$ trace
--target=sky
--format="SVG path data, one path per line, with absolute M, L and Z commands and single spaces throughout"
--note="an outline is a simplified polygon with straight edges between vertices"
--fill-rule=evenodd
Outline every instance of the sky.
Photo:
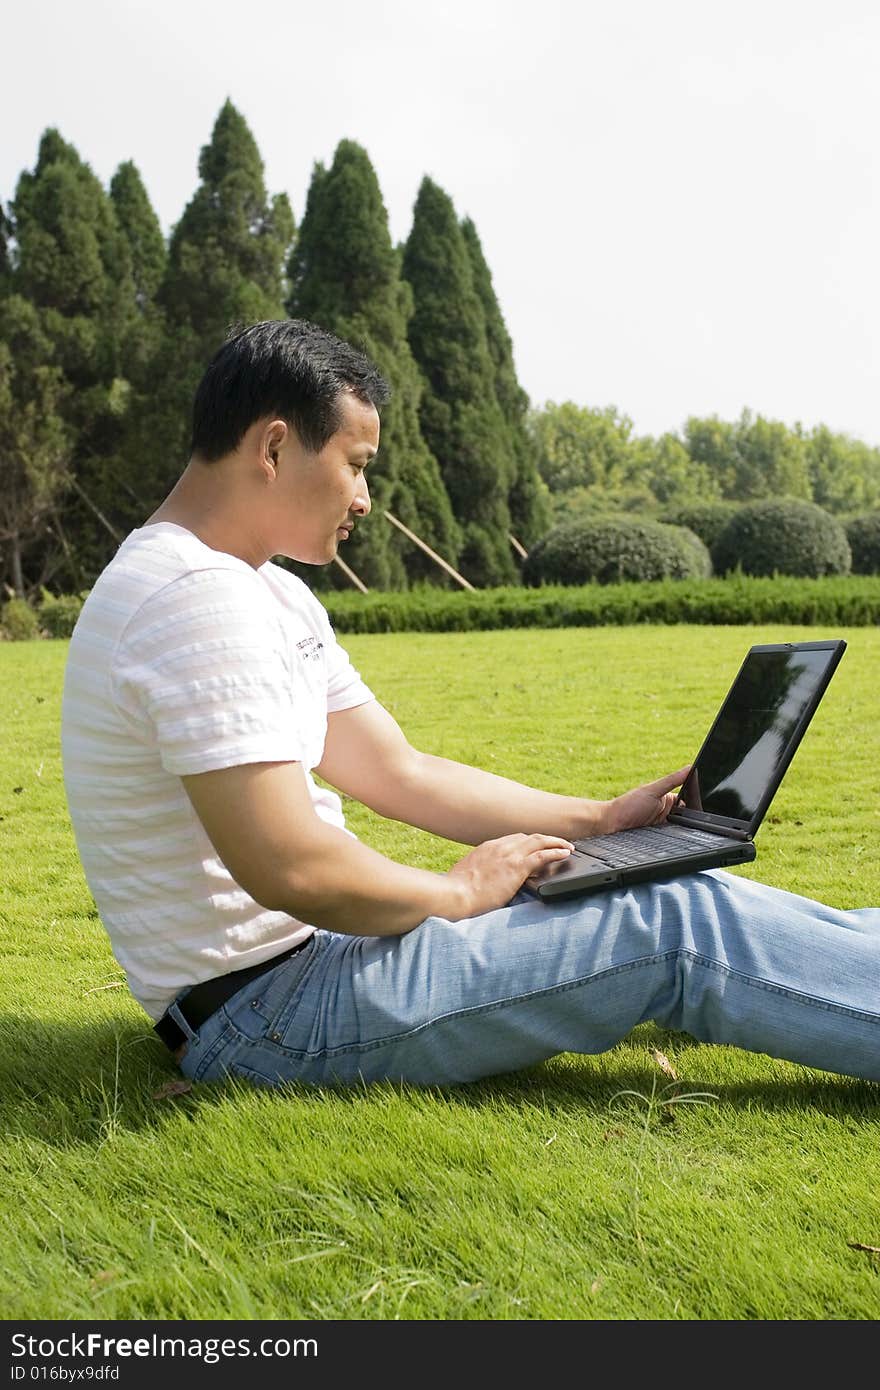
M 288 193 L 299 221 L 315 161 L 329 164 L 340 139 L 364 145 L 379 178 L 395 242 L 407 238 L 419 183 L 428 174 L 477 227 L 513 345 L 517 375 L 535 407 L 552 401 L 620 411 L 639 435 L 681 430 L 690 415 L 736 419 L 744 408 L 809 430 L 820 423 L 880 446 L 880 5 L 871 0 L 440 0 L 336 0 L 332 5 L 286 0 L 31 0 L 6 10 L 0 112 L 0 200 L 9 203 L 21 170 L 33 168 L 42 131 L 55 125 L 107 185 L 119 162 L 134 159 L 165 232 L 171 230 L 196 188 L 198 155 L 227 96 L 246 118 L 264 161 L 268 191 Z

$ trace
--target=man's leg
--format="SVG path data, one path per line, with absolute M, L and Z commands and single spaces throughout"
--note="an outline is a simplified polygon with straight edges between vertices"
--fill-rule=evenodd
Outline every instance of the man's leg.
M 319 932 L 311 949 L 234 998 L 188 1050 L 184 1071 L 205 1079 L 230 1071 L 258 1080 L 332 1084 L 392 1078 L 423 1084 L 453 1084 L 518 1069 L 563 1051 L 597 1053 L 608 1049 L 641 1022 L 651 1020 L 709 1042 L 725 1043 L 849 1075 L 880 1080 L 880 909 L 844 912 L 718 870 L 620 892 L 598 894 L 548 907 L 522 894 L 509 907 L 455 924 L 432 917 L 405 937 L 355 937 Z

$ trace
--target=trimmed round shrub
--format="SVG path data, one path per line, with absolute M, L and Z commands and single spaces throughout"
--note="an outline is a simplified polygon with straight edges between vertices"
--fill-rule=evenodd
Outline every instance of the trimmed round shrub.
M 53 638 L 70 638 L 84 602 L 84 595 L 68 595 L 54 596 L 44 588 L 37 613 L 42 628 Z
M 743 505 L 724 527 L 712 548 L 712 560 L 717 573 L 724 574 L 737 569 L 748 575 L 784 574 L 811 578 L 849 573 L 851 564 L 850 548 L 843 526 L 825 510 L 813 503 L 791 499 L 770 499 Z
M 35 611 L 23 598 L 15 597 L 6 602 L 0 610 L 0 625 L 10 640 L 29 640 L 39 637 L 40 633 L 38 617 Z
M 873 574 L 880 573 L 880 511 L 851 518 L 844 526 L 851 551 L 853 572 L 859 574 Z
M 677 578 L 709 578 L 713 573 L 710 549 L 694 530 L 684 525 L 674 525 L 667 523 L 657 523 L 663 525 L 665 530 L 672 533 L 681 549 L 681 553 L 685 566 L 681 573 L 674 572 L 668 577 Z
M 613 582 L 707 577 L 712 572 L 708 549 L 692 531 L 650 520 L 607 516 L 569 521 L 553 528 L 533 546 L 523 565 L 523 583 L 533 587 L 544 584 L 578 585 L 591 582 L 606 584 Z
M 717 501 L 684 505 L 666 511 L 658 518 L 664 523 L 686 527 L 695 533 L 711 551 L 712 547 L 725 526 L 742 504 L 722 500 Z

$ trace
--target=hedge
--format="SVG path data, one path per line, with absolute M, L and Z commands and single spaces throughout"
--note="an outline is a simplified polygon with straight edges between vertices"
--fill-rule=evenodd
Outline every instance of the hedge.
M 338 633 L 440 632 L 642 624 L 708 624 L 731 625 L 783 623 L 812 626 L 868 626 L 880 624 L 880 575 L 800 579 L 789 577 L 766 578 L 735 575 L 723 579 L 677 580 L 612 585 L 548 586 L 532 589 L 511 586 L 472 592 L 426 588 L 406 592 L 361 594 L 334 590 L 320 596 Z M 31 616 L 15 636 L 38 636 L 36 615 L 29 609 Z M 13 612 L 20 620 L 25 600 L 14 600 Z M 9 604 L 2 611 L 5 619 Z
M 781 623 L 828 626 L 867 626 L 880 623 L 880 576 L 829 577 L 813 580 L 732 576 L 725 579 L 677 580 L 612 585 L 550 586 L 534 589 L 509 587 L 473 592 L 429 589 L 400 593 L 351 594 L 338 591 L 321 596 L 339 633 L 442 632 L 536 627 L 541 628 L 641 624 L 746 624 Z

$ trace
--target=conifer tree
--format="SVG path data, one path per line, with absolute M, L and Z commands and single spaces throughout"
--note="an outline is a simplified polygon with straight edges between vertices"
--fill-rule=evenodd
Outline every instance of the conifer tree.
M 442 579 L 442 572 L 383 518 L 387 508 L 453 565 L 457 558 L 459 535 L 439 469 L 422 436 L 417 415 L 422 384 L 407 341 L 407 324 L 412 312 L 411 292 L 401 280 L 399 258 L 393 246 L 378 180 L 366 151 L 352 140 L 342 140 L 329 170 L 316 164 L 297 241 L 288 269 L 291 286 L 288 308 L 291 314 L 317 323 L 359 347 L 373 359 L 390 382 L 393 394 L 383 413 L 379 453 L 368 474 L 373 500 L 373 518 L 357 530 L 344 555 L 355 571 L 370 587 L 402 587 L 411 578 Z M 332 566 L 324 575 L 309 574 L 309 582 L 347 583 Z
M 518 575 L 509 538 L 511 523 L 508 501 L 514 476 L 506 425 L 495 394 L 495 371 L 488 346 L 484 310 L 476 290 L 467 247 L 450 198 L 427 176 L 419 188 L 411 231 L 404 248 L 403 273 L 413 290 L 414 311 L 409 328 L 410 346 L 426 382 L 420 409 L 422 433 L 439 463 L 456 518 L 463 526 L 465 540 L 458 564 L 461 571 L 474 585 L 485 586 L 516 582 Z
M 121 228 L 129 244 L 137 305 L 143 312 L 155 302 L 164 275 L 167 258 L 167 248 L 158 218 L 152 206 L 136 165 L 131 161 L 126 161 L 119 166 L 110 183 L 110 196 Z
M 21 174 L 11 209 L 16 245 L 12 288 L 30 300 L 48 320 L 64 374 L 79 388 L 91 387 L 97 379 L 111 382 L 119 373 L 127 334 L 134 318 L 134 290 L 129 249 L 108 196 L 92 170 L 54 128 L 43 135 L 34 172 Z
M 0 296 L 9 292 L 9 283 L 11 272 L 11 262 L 9 252 L 9 244 L 12 228 L 1 203 L 0 205 Z
M 126 522 L 120 518 L 120 479 L 126 463 L 120 456 L 120 433 L 129 405 L 131 387 L 125 371 L 137 318 L 130 250 L 109 198 L 95 174 L 56 130 L 50 129 L 43 134 L 34 171 L 21 174 L 11 209 L 14 249 L 9 277 L 10 292 L 33 306 L 36 315 L 33 336 L 43 335 L 48 343 L 47 359 L 58 374 L 53 394 L 71 448 L 65 474 L 72 493 L 65 506 L 64 530 L 46 537 L 46 545 L 56 550 L 58 582 L 81 588 L 84 576 L 89 583 L 111 556 Z M 15 390 L 35 399 L 36 384 L 24 388 L 18 381 Z M 42 556 L 41 573 L 46 571 L 46 556 Z
M 58 524 L 57 505 L 67 483 L 67 467 L 70 451 L 69 434 L 60 412 L 68 388 L 59 369 L 52 364 L 53 345 L 41 328 L 36 307 L 17 294 L 0 298 L 0 539 L 4 550 L 3 581 L 19 595 L 51 577 L 51 559 L 46 544 L 39 545 L 45 527 Z M 37 549 L 44 564 L 27 579 L 28 560 Z
M 513 462 L 511 487 L 507 498 L 514 535 L 527 547 L 549 528 L 551 516 L 547 490 L 540 477 L 527 429 L 527 420 L 530 403 L 517 378 L 513 357 L 513 346 L 494 289 L 491 275 L 474 222 L 466 217 L 460 225 L 469 257 L 475 290 L 483 307 L 487 342 L 494 369 L 495 394 L 507 426 L 510 456 Z
M 216 119 L 210 142 L 202 148 L 199 161 L 200 184 L 171 234 L 166 267 L 158 295 L 167 326 L 163 344 L 152 362 L 149 419 L 140 421 L 140 437 L 152 439 L 152 466 L 143 483 L 146 504 L 155 507 L 179 475 L 187 459 L 193 394 L 205 367 L 232 328 L 284 316 L 284 267 L 295 226 L 286 194 L 270 199 L 266 193 L 262 160 L 247 123 L 228 99 Z
M 223 341 L 230 326 L 283 317 L 283 270 L 295 227 L 287 195 L 281 194 L 269 200 L 265 189 L 263 164 L 255 141 L 243 117 L 227 99 L 217 117 L 210 142 L 201 150 L 199 164 L 200 184 L 170 238 L 167 270 L 160 297 L 171 325 L 191 328 L 202 358 L 210 357 Z
M 135 163 L 128 161 L 120 165 L 110 182 L 110 198 L 130 251 L 136 306 L 136 322 L 127 344 L 126 375 L 131 387 L 130 407 L 120 433 L 120 443 L 127 465 L 117 481 L 125 496 L 127 530 L 142 523 L 170 488 L 180 469 L 170 469 L 157 444 L 161 436 L 162 401 L 168 385 L 157 388 L 157 362 L 165 362 L 168 347 L 166 318 L 158 298 L 167 265 L 167 245 L 158 219 Z M 186 410 L 173 424 L 175 431 L 185 427 Z

